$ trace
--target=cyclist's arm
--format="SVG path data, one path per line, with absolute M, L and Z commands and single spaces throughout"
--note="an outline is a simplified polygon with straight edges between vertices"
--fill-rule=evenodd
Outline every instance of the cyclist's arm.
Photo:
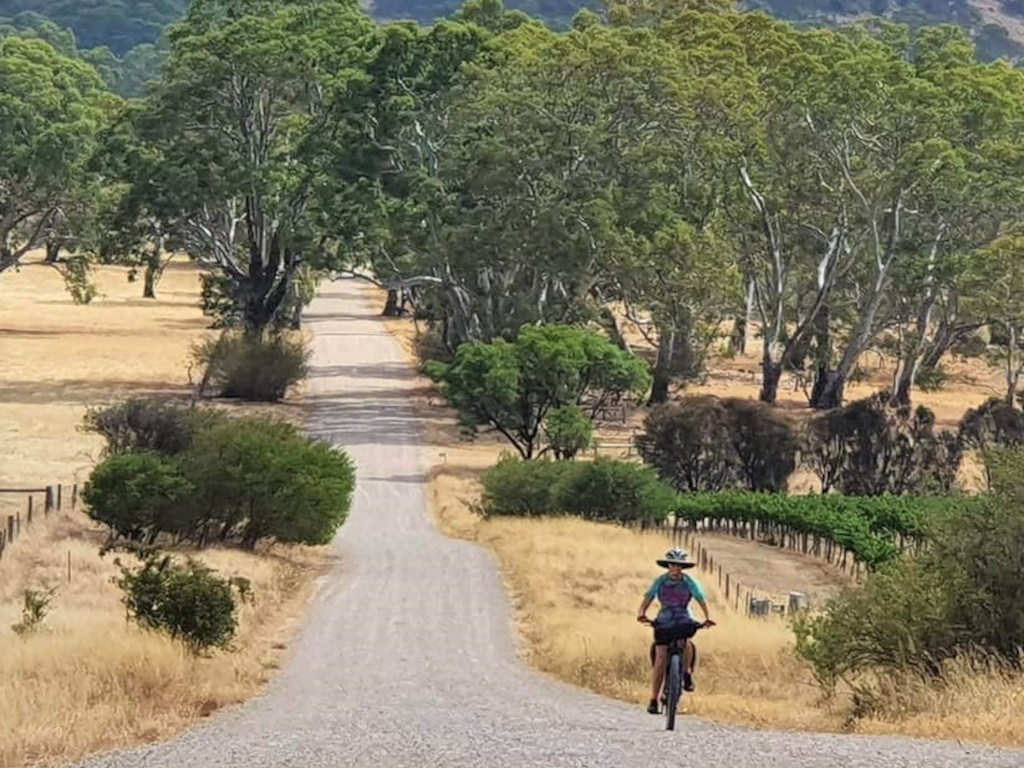
M 711 619 L 707 602 L 702 598 L 695 598 L 703 613 L 705 622 L 710 621 Z
M 691 593 L 694 601 L 699 605 L 704 615 L 704 621 L 710 621 L 711 619 L 709 608 L 704 590 L 699 581 L 694 577 L 687 574 L 690 584 Z
M 637 618 L 639 620 L 646 617 L 646 612 L 653 601 L 656 598 L 661 581 L 663 577 L 658 577 L 645 594 L 638 611 Z
M 646 618 L 646 613 L 650 605 L 653 601 L 653 598 L 645 596 L 638 610 L 637 618 L 638 620 Z

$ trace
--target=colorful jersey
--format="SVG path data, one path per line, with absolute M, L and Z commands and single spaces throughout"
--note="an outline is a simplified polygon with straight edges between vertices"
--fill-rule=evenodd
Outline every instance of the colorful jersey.
M 681 579 L 673 580 L 667 572 L 656 579 L 646 593 L 646 598 L 658 600 L 660 605 L 659 612 L 654 623 L 665 626 L 684 624 L 696 619 L 689 607 L 691 599 L 695 598 L 702 601 L 706 599 L 704 590 L 698 581 L 693 577 L 687 574 L 683 574 Z

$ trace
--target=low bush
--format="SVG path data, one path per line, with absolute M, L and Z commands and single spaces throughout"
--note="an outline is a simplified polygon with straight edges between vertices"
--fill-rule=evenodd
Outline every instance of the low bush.
M 204 368 L 203 380 L 206 384 L 216 387 L 220 396 L 259 402 L 277 402 L 284 398 L 288 390 L 308 377 L 310 352 L 304 343 L 281 334 L 272 334 L 262 338 L 239 333 L 230 332 L 198 345 L 193 352 L 194 359 Z
M 110 527 L 113 532 L 128 540 L 153 542 L 160 532 L 179 529 L 174 512 L 187 502 L 194 488 L 182 475 L 178 464 L 172 459 L 153 453 L 124 453 L 110 456 L 95 468 L 82 492 L 88 515 L 93 519 Z
M 783 492 L 787 490 L 789 479 L 796 467 L 800 444 L 798 437 L 787 417 L 775 407 L 763 402 L 740 398 L 731 398 L 721 401 L 726 411 L 727 427 L 742 483 L 751 491 Z
M 153 453 L 126 453 L 110 456 L 95 468 L 82 493 L 90 516 L 109 527 L 120 538 L 154 544 L 162 534 L 204 545 L 215 539 L 222 542 L 237 542 L 252 550 L 261 539 L 318 544 L 327 543 L 345 519 L 350 508 L 355 479 L 354 467 L 346 454 L 321 441 L 309 438 L 288 423 L 260 417 L 206 419 L 199 416 L 187 450 L 171 457 Z
M 717 491 L 732 487 L 738 482 L 740 461 L 734 450 L 728 412 L 722 401 L 714 396 L 686 397 L 677 403 L 656 406 L 645 418 L 643 432 L 635 439 L 639 453 L 646 462 L 655 468 L 661 477 L 681 492 Z
M 25 638 L 38 632 L 44 628 L 45 617 L 49 614 L 52 600 L 57 591 L 56 587 L 45 591 L 30 589 L 23 590 L 22 616 L 20 621 L 10 627 L 20 637 Z
M 560 462 L 543 459 L 525 460 L 507 455 L 483 474 L 481 507 L 486 515 L 533 516 L 569 514 L 592 520 L 626 522 L 663 520 L 674 507 L 675 493 L 659 480 L 655 472 L 649 468 L 639 464 L 603 458 L 581 462 Z
M 110 456 L 124 453 L 149 451 L 165 455 L 175 455 L 187 450 L 195 432 L 204 422 L 219 417 L 215 412 L 194 410 L 167 400 L 155 398 L 132 398 L 107 407 L 87 409 L 81 430 L 98 434 L 106 440 L 105 455 Z
M 644 465 L 598 457 L 593 461 L 573 465 L 564 473 L 553 491 L 555 508 L 589 520 L 623 522 L 643 521 L 649 523 L 664 520 L 673 509 L 676 494 L 659 479 L 655 471 Z
M 847 495 L 865 495 L 949 493 L 955 489 L 956 474 L 962 457 L 961 442 L 954 433 L 936 431 L 934 414 L 922 405 L 914 409 L 904 405 L 891 406 L 889 393 L 880 393 L 819 415 L 812 420 L 805 431 L 804 453 L 808 464 L 821 481 L 822 491 L 826 493 L 834 488 Z
M 509 454 L 504 454 L 495 465 L 484 472 L 481 478 L 482 490 L 481 504 L 483 512 L 488 515 L 533 517 L 560 513 L 555 504 L 554 488 L 574 465 L 542 458 L 528 461 Z
M 255 417 L 231 419 L 199 433 L 191 449 L 182 459 L 183 473 L 195 489 L 193 505 L 203 511 L 202 538 L 207 539 L 214 530 L 221 541 L 238 537 L 245 548 L 253 549 L 260 539 L 270 537 L 279 541 L 312 544 L 327 544 L 347 517 L 355 484 L 354 467 L 347 455 L 324 442 L 306 437 L 288 423 Z
M 1021 667 L 1024 608 L 1019 599 L 1020 585 L 1024 577 L 1024 499 L 1018 478 L 1024 471 L 1024 450 L 1016 449 L 992 458 L 991 470 L 998 483 L 999 495 L 974 499 L 930 520 L 928 546 L 917 556 L 900 559 L 871 574 L 863 586 L 847 589 L 828 603 L 823 614 L 797 622 L 797 651 L 813 665 L 820 683 L 828 688 L 845 679 L 864 701 L 881 701 L 886 695 L 885 680 L 909 673 L 928 680 L 942 676 L 945 660 L 960 656 L 985 660 L 1007 668 Z
M 124 593 L 123 600 L 130 617 L 144 627 L 169 634 L 172 638 L 184 642 L 193 653 L 198 654 L 213 648 L 227 648 L 237 629 L 237 604 L 231 581 L 223 578 L 210 568 L 190 558 L 182 563 L 167 555 L 149 552 L 140 554 L 141 566 L 134 568 L 121 566 L 121 576 L 114 580 Z

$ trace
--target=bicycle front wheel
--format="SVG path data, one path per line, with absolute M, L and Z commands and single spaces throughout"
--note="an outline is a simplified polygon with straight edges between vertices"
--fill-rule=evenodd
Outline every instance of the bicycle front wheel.
M 682 687 L 681 676 L 681 666 L 682 662 L 680 654 L 672 654 L 669 659 L 669 664 L 667 672 L 666 697 L 666 705 L 665 709 L 666 719 L 666 729 L 670 731 L 674 729 L 678 704 L 680 699 Z

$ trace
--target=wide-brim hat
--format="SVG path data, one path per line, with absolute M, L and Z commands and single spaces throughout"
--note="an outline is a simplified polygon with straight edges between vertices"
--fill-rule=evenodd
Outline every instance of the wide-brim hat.
M 681 558 L 675 558 L 659 559 L 655 562 L 661 567 L 667 568 L 671 564 L 678 564 L 684 569 L 688 569 L 696 567 L 696 563 L 689 560 L 688 556 Z

